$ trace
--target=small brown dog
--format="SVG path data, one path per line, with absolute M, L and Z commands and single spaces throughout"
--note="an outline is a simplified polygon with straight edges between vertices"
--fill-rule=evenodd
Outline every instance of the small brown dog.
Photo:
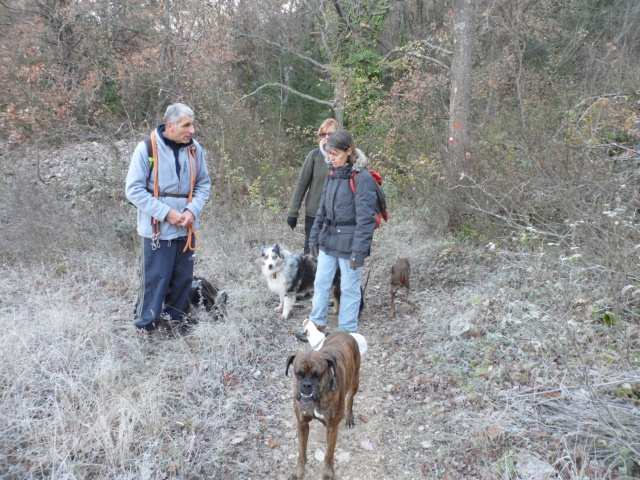
M 395 311 L 395 298 L 397 290 L 401 287 L 405 287 L 404 296 L 405 303 L 407 301 L 410 288 L 410 266 L 407 258 L 399 258 L 391 270 L 391 301 L 390 318 L 393 318 Z
M 294 409 L 297 419 L 298 445 L 298 455 L 296 471 L 288 478 L 292 480 L 302 480 L 305 473 L 309 424 L 314 419 L 319 420 L 326 428 L 327 449 L 324 460 L 323 480 L 334 480 L 334 455 L 339 425 L 344 416 L 346 406 L 346 427 L 354 428 L 353 402 L 359 387 L 359 376 L 361 360 L 358 343 L 353 336 L 345 332 L 334 332 L 327 336 L 320 351 L 306 350 L 290 356 L 287 361 L 285 375 L 288 375 L 289 366 L 293 365 L 293 372 L 296 378 L 296 386 L 294 392 Z

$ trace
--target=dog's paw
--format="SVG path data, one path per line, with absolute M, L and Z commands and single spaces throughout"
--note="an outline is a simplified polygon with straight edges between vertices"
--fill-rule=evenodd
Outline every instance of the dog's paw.
M 349 414 L 351 415 L 347 415 L 346 420 L 346 427 L 350 429 L 355 427 L 354 417 L 353 414 Z
M 332 315 L 337 315 L 339 314 L 339 310 L 337 308 L 333 307 L 332 307 L 329 312 Z

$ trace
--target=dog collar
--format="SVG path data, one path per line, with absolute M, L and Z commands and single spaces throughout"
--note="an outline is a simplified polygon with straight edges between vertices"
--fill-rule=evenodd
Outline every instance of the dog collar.
M 320 394 L 324 393 L 327 389 L 333 385 L 334 380 L 334 376 L 332 374 L 332 376 L 327 382 L 320 392 Z

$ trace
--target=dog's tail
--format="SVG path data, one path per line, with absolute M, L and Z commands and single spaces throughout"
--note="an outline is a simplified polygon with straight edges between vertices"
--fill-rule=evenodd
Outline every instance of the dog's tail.
M 364 336 L 358 333 L 352 333 L 350 334 L 354 337 L 357 342 L 359 347 L 360 355 L 363 356 L 366 352 L 368 348 L 368 346 L 366 340 Z

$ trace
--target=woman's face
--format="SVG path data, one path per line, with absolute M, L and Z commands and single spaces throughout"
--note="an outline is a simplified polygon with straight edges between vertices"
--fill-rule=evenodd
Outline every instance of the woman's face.
M 352 147 L 345 151 L 335 148 L 331 148 L 329 151 L 330 160 L 335 168 L 338 168 L 346 164 L 350 156 L 353 152 Z
M 330 126 L 331 127 L 328 127 L 321 133 L 319 135 L 324 146 L 328 140 L 331 133 L 335 132 L 335 128 Z

